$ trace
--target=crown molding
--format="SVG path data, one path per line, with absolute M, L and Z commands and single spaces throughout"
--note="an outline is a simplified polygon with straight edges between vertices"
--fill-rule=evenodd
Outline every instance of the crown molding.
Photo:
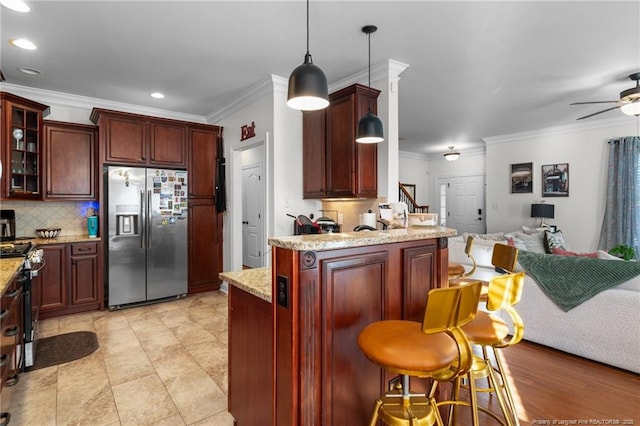
M 288 87 L 288 79 L 272 74 L 257 82 L 251 86 L 234 101 L 228 105 L 207 115 L 206 118 L 207 122 L 212 123 L 218 122 L 230 115 L 246 107 L 262 96 L 276 92 L 286 91 Z
M 529 140 L 541 137 L 545 137 L 577 132 L 624 125 L 628 125 L 632 119 L 630 116 L 617 117 L 619 118 L 595 120 L 588 122 L 575 123 L 545 128 L 532 131 L 522 132 L 482 138 L 486 145 L 490 145 Z
M 388 59 L 372 65 L 371 70 L 371 80 L 374 81 L 388 79 L 392 81 L 396 81 L 400 79 L 400 74 L 409 67 L 409 65 L 392 59 Z M 334 83 L 329 86 L 329 92 L 331 93 L 356 83 L 363 84 L 368 84 L 368 69 L 365 69 L 348 76 Z
M 91 110 L 95 107 L 158 117 L 201 123 L 205 123 L 205 117 L 197 115 L 182 113 L 160 109 L 107 100 L 36 88 L 5 83 L 0 83 L 0 91 L 10 92 L 14 94 L 40 102 L 46 105 L 50 104 Z

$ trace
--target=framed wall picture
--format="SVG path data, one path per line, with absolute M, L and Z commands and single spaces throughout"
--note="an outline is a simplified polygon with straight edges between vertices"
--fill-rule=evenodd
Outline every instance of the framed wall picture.
M 569 167 L 568 163 L 559 163 L 561 164 L 543 165 L 542 168 L 542 197 L 569 197 Z
M 533 193 L 533 163 L 520 163 L 518 164 L 511 164 L 511 172 L 510 176 L 511 182 L 511 193 Z

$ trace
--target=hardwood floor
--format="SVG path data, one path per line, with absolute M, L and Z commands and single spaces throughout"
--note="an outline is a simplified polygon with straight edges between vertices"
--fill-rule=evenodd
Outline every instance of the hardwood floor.
M 227 295 L 217 291 L 166 303 L 112 312 L 107 311 L 73 315 L 46 320 L 41 323 L 42 336 L 85 329 L 97 332 L 101 348 L 89 357 L 66 364 L 23 374 L 16 388 L 16 406 L 10 424 L 34 426 L 75 424 L 96 425 L 207 425 L 216 426 L 229 425 L 233 422 L 227 411 Z M 552 425 L 640 425 L 640 375 L 611 367 L 528 342 L 522 342 L 502 351 L 515 396 L 521 425 L 547 424 Z M 469 410 L 460 408 L 457 425 L 471 425 Z M 482 395 L 480 404 L 497 409 L 497 399 Z M 481 414 L 481 424 L 489 426 L 497 424 L 491 417 Z M 153 378 L 153 387 L 143 391 Z
M 510 382 L 518 410 L 519 418 L 522 425 L 546 424 L 553 425 L 640 425 L 640 375 L 551 349 L 547 347 L 524 341 L 516 345 L 502 350 L 505 367 L 509 372 Z M 471 424 L 470 415 L 466 409 L 461 409 L 457 424 L 464 425 Z M 481 404 L 499 410 L 496 398 L 481 396 Z M 487 415 L 481 415 L 481 425 L 499 424 Z

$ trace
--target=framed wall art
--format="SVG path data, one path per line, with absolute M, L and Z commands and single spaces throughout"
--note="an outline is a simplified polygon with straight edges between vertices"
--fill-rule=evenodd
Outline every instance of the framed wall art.
M 569 197 L 569 167 L 568 163 L 559 163 L 561 164 L 543 165 L 542 168 L 542 197 Z
M 518 164 L 511 164 L 511 172 L 510 176 L 511 182 L 511 193 L 533 193 L 533 163 L 520 163 Z

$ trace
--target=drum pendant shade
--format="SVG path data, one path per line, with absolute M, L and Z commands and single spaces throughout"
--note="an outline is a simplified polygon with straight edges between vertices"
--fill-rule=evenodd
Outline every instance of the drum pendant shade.
M 362 28 L 362 32 L 368 35 L 368 85 L 369 91 L 368 95 L 369 101 L 369 108 L 368 113 L 359 119 L 356 137 L 356 142 L 361 143 L 378 143 L 384 141 L 383 132 L 383 125 L 380 119 L 371 112 L 371 95 L 370 91 L 371 85 L 371 50 L 370 35 L 377 30 L 377 27 L 372 25 L 368 25 Z
M 307 49 L 303 64 L 295 68 L 290 76 L 288 84 L 288 96 L 287 105 L 294 109 L 305 111 L 310 111 L 322 109 L 329 105 L 328 88 L 327 78 L 324 73 L 320 68 L 313 64 L 312 56 L 309 52 L 309 0 L 307 0 Z

